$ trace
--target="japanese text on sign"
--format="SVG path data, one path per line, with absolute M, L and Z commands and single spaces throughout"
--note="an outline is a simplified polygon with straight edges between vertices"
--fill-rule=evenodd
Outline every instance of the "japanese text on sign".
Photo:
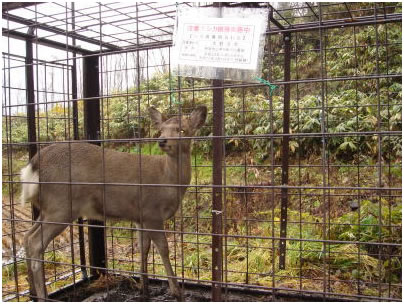
M 179 63 L 185 65 L 203 66 L 229 68 L 244 69 L 255 69 L 257 64 L 259 41 L 259 34 L 261 20 L 257 20 L 244 18 L 206 18 L 197 22 L 193 19 L 187 18 L 182 18 L 178 25 L 176 44 L 175 56 Z

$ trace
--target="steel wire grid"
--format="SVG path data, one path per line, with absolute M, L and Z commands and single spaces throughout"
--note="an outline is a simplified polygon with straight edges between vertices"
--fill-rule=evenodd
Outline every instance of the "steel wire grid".
M 133 3 L 62 4 L 58 3 L 3 3 L 3 105 L 3 301 L 24 301 L 29 299 L 22 239 L 39 211 L 19 206 L 19 171 L 35 153 L 52 143 L 90 142 L 101 146 L 139 154 L 144 155 L 156 153 L 156 132 L 150 128 L 145 109 L 150 105 L 161 106 L 172 116 L 190 113 L 196 105 L 205 104 L 209 109 L 207 123 L 194 139 L 192 161 L 192 180 L 184 200 L 174 218 L 165 224 L 172 265 L 184 292 L 191 283 L 211 286 L 213 300 L 229 300 L 233 287 L 242 287 L 245 293 L 266 292 L 275 300 L 286 294 L 302 299 L 308 294 L 320 299 L 400 301 L 401 297 L 401 129 L 401 3 L 303 3 L 272 6 L 267 3 L 246 4 L 270 9 L 263 77 L 280 87 L 273 96 L 268 96 L 267 88 L 261 84 L 186 79 L 172 75 L 171 55 L 172 37 L 177 6 L 241 6 L 235 3 Z M 103 222 L 79 219 L 49 245 L 45 254 L 45 271 L 48 290 L 60 292 L 69 284 L 77 291 L 83 278 L 106 274 L 126 277 L 139 276 L 140 255 L 135 234 L 140 229 L 130 222 L 113 222 L 104 218 Z M 167 279 L 158 252 L 152 247 L 148 261 L 149 277 Z M 185 187 L 181 185 L 143 184 L 91 183 L 99 185 Z M 109 280 L 103 280 L 107 293 L 113 288 Z M 338 36 L 349 38 L 336 42 Z

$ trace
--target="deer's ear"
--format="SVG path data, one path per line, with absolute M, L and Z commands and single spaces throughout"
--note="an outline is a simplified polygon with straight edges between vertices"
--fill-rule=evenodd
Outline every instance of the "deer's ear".
M 207 115 L 207 110 L 206 106 L 198 106 L 191 114 L 189 119 L 191 128 L 195 131 L 203 126 L 205 122 Z
M 149 113 L 153 126 L 157 128 L 160 128 L 162 123 L 165 121 L 165 117 L 156 109 L 154 107 L 150 107 L 149 109 Z

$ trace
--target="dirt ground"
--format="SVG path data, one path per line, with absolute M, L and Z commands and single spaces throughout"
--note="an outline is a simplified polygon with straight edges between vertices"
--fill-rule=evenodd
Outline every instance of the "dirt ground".
M 100 279 L 91 283 L 85 283 L 81 286 L 52 298 L 59 301 L 98 302 L 176 302 L 175 298 L 169 294 L 168 283 L 159 281 L 151 281 L 149 288 L 150 295 L 147 299 L 142 295 L 135 280 L 131 278 L 126 278 L 118 277 L 112 280 L 108 279 Z M 247 294 L 240 291 L 230 290 L 223 293 L 223 300 L 231 302 L 251 302 L 262 301 L 266 302 L 275 301 L 303 301 L 301 299 L 290 297 L 285 298 L 281 297 L 274 298 L 272 295 L 254 294 Z M 211 302 L 211 292 L 209 288 L 205 286 L 187 286 L 184 290 L 184 302 Z
M 22 252 L 24 235 L 32 226 L 32 216 L 30 204 L 21 205 L 19 202 L 15 202 L 13 215 L 10 209 L 10 204 L 7 197 L 3 197 L 2 208 L 3 219 L 2 222 L 2 244 L 3 264 L 12 259 L 13 251 L 12 223 L 14 223 L 15 234 L 14 239 L 17 255 L 17 256 L 21 253 L 23 255 L 25 254 Z M 54 244 L 57 248 L 69 244 L 70 238 L 70 230 L 66 229 L 56 238 Z M 78 239 L 78 229 L 74 229 L 73 235 L 74 239 Z M 65 250 L 69 251 L 70 247 Z

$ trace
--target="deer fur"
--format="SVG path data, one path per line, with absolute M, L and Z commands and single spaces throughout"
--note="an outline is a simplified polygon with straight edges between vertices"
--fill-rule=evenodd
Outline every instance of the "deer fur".
M 43 267 L 44 252 L 50 241 L 58 235 L 72 222 L 80 217 L 99 220 L 104 220 L 104 213 L 107 218 L 123 219 L 135 221 L 139 227 L 147 231 L 138 231 L 139 237 L 143 244 L 139 244 L 142 258 L 141 268 L 143 289 L 147 291 L 147 257 L 151 240 L 156 245 L 165 267 L 171 293 L 180 300 L 182 296 L 170 262 L 167 239 L 164 233 L 150 230 L 164 230 L 164 222 L 175 214 L 186 191 L 186 187 L 123 185 L 108 185 L 108 183 L 141 184 L 166 184 L 189 185 L 191 178 L 191 139 L 169 139 L 175 137 L 191 137 L 204 124 L 207 113 L 206 107 L 200 106 L 195 109 L 189 117 L 176 117 L 166 120 L 158 110 L 150 107 L 149 111 L 153 125 L 161 131 L 159 146 L 166 154 L 157 156 L 131 154 L 103 148 L 96 145 L 85 143 L 57 143 L 41 149 L 21 172 L 22 190 L 22 203 L 30 201 L 41 211 L 38 220 L 26 234 L 24 240 L 28 270 L 28 279 L 32 296 L 43 300 L 47 298 Z M 89 183 L 102 183 L 93 185 Z

